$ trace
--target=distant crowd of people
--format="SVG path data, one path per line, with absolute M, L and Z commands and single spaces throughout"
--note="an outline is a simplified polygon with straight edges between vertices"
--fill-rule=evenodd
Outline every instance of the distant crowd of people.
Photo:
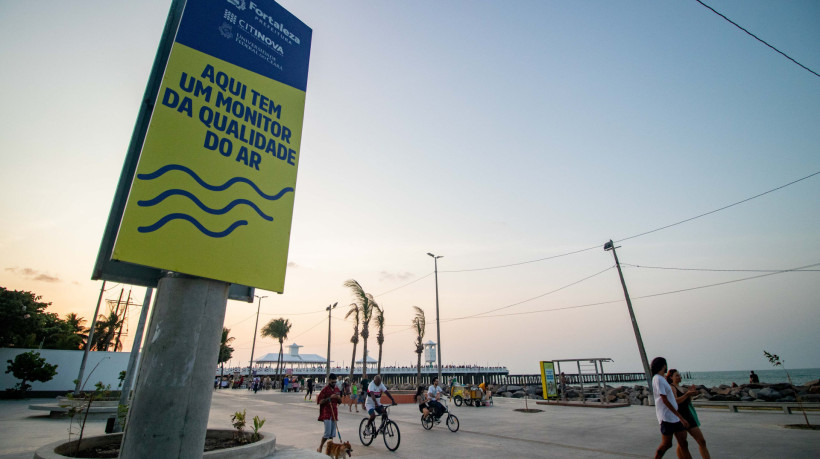
M 508 369 L 503 366 L 458 365 L 443 365 L 442 370 L 461 372 L 504 372 Z M 328 370 L 326 365 L 316 365 L 312 366 L 301 366 L 287 369 L 293 374 L 309 374 L 324 373 Z M 413 372 L 417 371 L 416 365 L 402 366 L 391 366 L 382 366 L 381 373 L 400 373 Z M 260 374 L 271 374 L 276 372 L 276 367 L 269 365 L 255 365 L 251 371 Z M 231 373 L 248 374 L 250 368 L 246 366 L 244 367 L 231 367 L 223 369 L 225 373 Z M 335 366 L 330 368 L 331 372 L 338 374 L 350 373 L 350 367 Z M 422 370 L 437 370 L 437 365 L 421 365 Z M 353 373 L 362 372 L 362 366 L 356 366 Z M 372 371 L 375 372 L 375 365 L 368 365 L 368 372 Z

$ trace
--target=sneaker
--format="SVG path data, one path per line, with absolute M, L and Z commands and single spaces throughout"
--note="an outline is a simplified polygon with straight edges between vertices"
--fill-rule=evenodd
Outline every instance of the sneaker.
M 440 424 L 441 421 L 440 418 L 435 418 L 435 422 L 436 424 Z

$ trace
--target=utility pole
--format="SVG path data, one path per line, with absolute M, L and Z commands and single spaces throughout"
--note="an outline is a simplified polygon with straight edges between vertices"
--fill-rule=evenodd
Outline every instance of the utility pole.
M 436 294 L 436 317 L 437 339 L 438 365 L 438 374 L 439 384 L 444 384 L 442 378 L 442 370 L 441 349 L 440 328 L 439 305 L 438 280 L 437 279 L 437 259 L 444 257 L 442 256 L 437 256 L 431 253 L 426 253 L 434 259 L 435 284 Z
M 154 289 L 149 286 L 146 290 L 136 332 L 129 357 L 129 360 L 124 381 L 121 390 L 119 405 L 128 405 L 132 385 L 136 379 L 134 374 L 136 367 L 137 359 L 139 355 L 143 335 L 152 295 Z M 122 431 L 124 419 L 120 419 L 118 415 L 112 433 Z
M 336 308 L 338 301 L 332 305 L 329 305 L 326 309 L 328 312 L 328 340 L 327 361 L 326 378 L 326 382 L 329 381 L 330 371 L 330 364 L 331 360 L 330 356 L 331 338 L 331 313 L 332 309 Z
M 647 382 L 647 387 L 650 393 L 652 392 L 652 377 L 647 357 L 644 346 L 628 292 L 619 262 L 613 241 L 611 240 L 604 245 L 604 251 L 612 251 L 622 286 L 626 301 L 633 329 L 644 368 Z
M 115 341 L 114 342 L 114 350 L 117 351 L 117 344 L 120 343 L 120 339 L 122 334 L 122 330 L 124 325 L 127 318 L 127 311 L 130 303 L 131 293 L 131 289 L 129 289 L 129 293 L 123 312 L 123 319 L 120 324 L 119 330 Z
M 254 332 L 252 348 L 250 359 L 249 371 L 248 375 L 250 380 L 252 376 L 253 356 L 254 356 L 256 336 L 258 331 L 258 322 L 261 305 L 261 299 L 268 297 L 266 296 L 253 295 L 259 299 Z
M 85 346 L 77 380 L 75 386 L 74 395 L 79 395 L 82 386 L 82 382 L 89 351 L 94 337 L 94 332 L 102 299 L 105 289 L 106 281 L 104 281 L 101 288 L 92 322 L 87 341 Z

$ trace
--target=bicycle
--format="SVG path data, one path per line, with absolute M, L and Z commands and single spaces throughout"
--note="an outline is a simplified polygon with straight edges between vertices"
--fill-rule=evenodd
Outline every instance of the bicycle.
M 375 423 L 371 423 L 369 417 L 362 418 L 359 428 L 359 437 L 363 445 L 369 446 L 380 432 L 386 447 L 391 451 L 396 451 L 400 443 L 400 432 L 398 426 L 394 421 L 390 420 L 388 415 L 390 406 L 395 406 L 395 403 L 391 405 L 383 405 L 384 411 L 381 416 L 381 423 L 379 427 L 374 430 Z
M 445 423 L 450 431 L 454 432 L 458 431 L 460 424 L 458 418 L 449 411 L 449 404 L 447 403 L 443 406 L 445 406 L 445 412 L 438 418 L 441 419 L 446 413 L 446 418 Z M 432 413 L 426 415 L 422 414 L 421 419 L 422 426 L 427 430 L 431 430 L 436 422 L 434 417 Z

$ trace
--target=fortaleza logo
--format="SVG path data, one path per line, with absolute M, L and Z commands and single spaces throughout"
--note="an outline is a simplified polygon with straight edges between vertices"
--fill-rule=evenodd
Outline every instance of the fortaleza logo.
M 298 45 L 300 45 L 300 38 L 284 27 L 284 25 L 276 21 L 268 14 L 252 1 L 249 4 L 249 8 L 255 13 L 258 19 L 269 24 L 272 27 L 277 30 L 292 41 Z M 235 6 L 238 10 L 242 11 L 246 9 L 245 0 L 227 0 L 228 3 Z

